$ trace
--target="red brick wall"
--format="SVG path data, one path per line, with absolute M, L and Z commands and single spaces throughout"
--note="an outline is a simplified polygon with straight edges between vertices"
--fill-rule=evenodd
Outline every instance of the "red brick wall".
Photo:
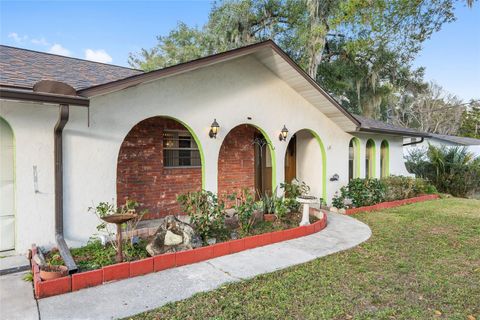
M 218 162 L 218 193 L 220 197 L 236 192 L 238 193 L 244 188 L 249 188 L 253 191 L 255 188 L 254 148 L 252 142 L 257 129 L 252 126 L 246 125 L 241 125 L 231 130 L 227 135 L 224 140 L 220 150 Z
M 145 120 L 133 127 L 124 140 L 121 146 L 118 158 L 117 171 L 117 206 L 123 205 L 126 198 L 135 200 L 142 204 L 142 209 L 148 209 L 149 213 L 145 218 L 150 219 L 162 217 L 171 214 L 177 214 L 182 210 L 176 200 L 178 194 L 201 189 L 201 168 L 163 168 L 163 129 L 175 129 L 186 130 L 182 125 L 174 120 L 158 117 L 153 117 Z

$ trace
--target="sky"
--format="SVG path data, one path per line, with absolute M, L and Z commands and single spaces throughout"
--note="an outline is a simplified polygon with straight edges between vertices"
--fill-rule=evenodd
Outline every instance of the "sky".
M 181 21 L 191 26 L 201 26 L 207 21 L 212 2 L 208 1 L 27 1 L 8 1 L 0 0 L 0 43 L 2 44 L 125 66 L 128 66 L 128 56 L 130 52 L 137 52 L 142 48 L 152 48 L 156 43 L 156 35 L 165 35 Z M 472 9 L 466 7 L 461 0 L 456 10 L 457 21 L 446 25 L 425 42 L 423 49 L 414 62 L 414 66 L 426 68 L 425 80 L 434 81 L 450 93 L 454 94 L 466 101 L 473 99 L 480 99 L 480 3 L 475 3 Z

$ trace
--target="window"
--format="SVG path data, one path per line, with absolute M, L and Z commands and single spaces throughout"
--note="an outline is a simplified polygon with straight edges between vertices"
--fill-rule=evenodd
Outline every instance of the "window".
M 201 162 L 198 147 L 194 139 L 188 131 L 181 131 L 165 130 L 163 136 L 163 149 L 164 167 L 201 167 Z
M 388 141 L 384 140 L 383 140 L 381 144 L 380 162 L 381 172 L 381 177 L 387 177 L 389 174 L 389 146 Z
M 354 148 L 353 139 L 352 139 L 349 144 L 349 180 L 353 179 L 354 175 Z
M 366 178 L 375 178 L 375 149 L 375 144 L 373 140 L 369 139 L 367 142 L 366 147 L 365 169 L 366 174 Z

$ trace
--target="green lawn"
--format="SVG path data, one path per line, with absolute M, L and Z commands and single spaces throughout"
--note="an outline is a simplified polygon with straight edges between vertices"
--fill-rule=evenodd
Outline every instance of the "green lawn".
M 133 319 L 461 319 L 478 320 L 480 315 L 480 200 L 470 200 L 451 198 L 405 206 L 380 212 L 359 214 L 354 216 L 372 227 L 373 235 L 368 241 L 353 249 L 267 275 L 263 275 L 247 281 L 226 285 L 215 291 L 198 294 L 191 298 L 177 303 L 172 303 L 153 311 L 138 315 Z

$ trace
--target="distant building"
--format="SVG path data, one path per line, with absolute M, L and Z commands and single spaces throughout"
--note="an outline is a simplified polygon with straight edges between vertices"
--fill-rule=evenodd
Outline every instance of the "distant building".
M 442 146 L 451 147 L 456 146 L 465 147 L 477 157 L 480 156 L 480 139 L 476 139 L 472 138 L 462 137 L 448 135 L 444 135 L 429 133 L 430 137 L 426 137 L 422 142 L 421 138 L 416 137 L 406 138 L 404 140 L 404 154 L 407 155 L 413 150 L 421 148 L 427 148 L 430 144 L 438 147 Z M 416 141 L 420 142 L 415 144 L 408 144 L 418 142 Z

